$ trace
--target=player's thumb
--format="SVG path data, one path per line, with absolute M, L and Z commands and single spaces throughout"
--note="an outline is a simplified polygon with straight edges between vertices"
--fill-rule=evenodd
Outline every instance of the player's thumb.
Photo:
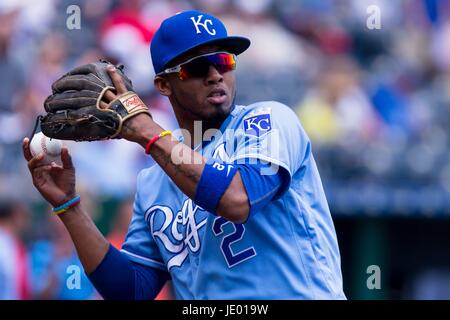
M 61 150 L 61 159 L 63 166 L 64 169 L 73 169 L 73 166 L 72 159 L 69 153 L 67 146 L 63 146 Z

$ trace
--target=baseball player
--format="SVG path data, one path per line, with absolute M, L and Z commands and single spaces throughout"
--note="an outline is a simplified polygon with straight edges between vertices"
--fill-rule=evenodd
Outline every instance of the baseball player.
M 36 187 L 64 223 L 73 240 L 86 273 L 105 299 L 153 299 L 168 279 L 172 279 L 177 299 L 344 299 L 339 252 L 335 231 L 309 140 L 296 116 L 289 107 L 274 101 L 259 102 L 246 106 L 235 104 L 236 85 L 234 72 L 238 56 L 250 46 L 250 41 L 243 37 L 228 36 L 225 26 L 214 16 L 199 11 L 186 11 L 166 19 L 155 34 L 151 44 L 151 56 L 156 75 L 154 81 L 157 90 L 170 100 L 181 130 L 177 133 L 167 131 L 156 123 L 139 97 L 132 91 L 120 68 L 106 67 L 114 88 L 101 85 L 101 72 L 91 78 L 94 67 L 83 67 L 71 72 L 53 85 L 53 95 L 46 100 L 46 111 L 63 110 L 50 115 L 57 117 L 74 115 L 76 91 L 90 91 L 84 95 L 94 97 L 97 84 L 103 100 L 97 100 L 96 116 L 86 115 L 90 127 L 102 122 L 99 110 L 108 110 L 101 115 L 123 117 L 115 133 L 105 137 L 119 137 L 140 145 L 158 164 L 139 173 L 132 218 L 123 248 L 120 252 L 109 244 L 83 209 L 75 188 L 75 171 L 68 150 L 64 147 L 61 156 L 63 165 L 42 165 L 42 154 L 33 158 L 29 151 L 29 138 L 24 139 L 24 153 Z M 98 127 L 87 135 L 73 120 L 68 126 L 61 118 L 57 124 L 45 122 L 43 128 L 56 137 L 62 132 L 71 139 L 94 140 L 100 136 Z M 196 137 L 195 130 L 201 130 L 200 139 Z

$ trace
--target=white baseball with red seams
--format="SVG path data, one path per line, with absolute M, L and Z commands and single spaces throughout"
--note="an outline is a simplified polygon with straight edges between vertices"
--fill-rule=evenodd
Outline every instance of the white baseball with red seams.
M 61 153 L 61 149 L 63 145 L 62 141 L 45 136 L 42 132 L 38 132 L 40 133 L 35 134 L 31 141 L 30 148 L 31 153 L 34 157 L 40 153 L 44 154 L 43 162 L 47 164 L 54 162 L 61 165 L 61 159 L 60 157 Z

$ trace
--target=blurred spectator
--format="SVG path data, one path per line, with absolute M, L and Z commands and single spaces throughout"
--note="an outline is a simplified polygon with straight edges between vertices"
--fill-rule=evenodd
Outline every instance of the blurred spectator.
M 100 39 L 103 50 L 111 57 L 119 61 L 127 66 L 126 72 L 133 82 L 134 89 L 141 95 L 147 94 L 153 89 L 151 85 L 154 74 L 149 59 L 149 52 L 148 48 L 152 37 L 155 30 L 149 28 L 151 25 L 144 23 L 144 18 L 141 12 L 142 1 L 138 0 L 120 1 L 120 6 L 116 9 L 112 11 L 110 15 L 105 17 L 100 30 Z
M 375 137 L 379 124 L 379 120 L 366 94 L 360 86 L 360 73 L 357 67 L 351 60 L 344 58 L 336 58 L 330 60 L 325 66 L 323 71 L 320 75 L 316 86 L 306 94 L 304 99 L 297 108 L 297 112 L 302 123 L 305 129 L 310 136 L 313 142 L 326 145 L 338 143 L 344 145 L 352 145 L 355 143 L 364 143 L 370 141 Z
M 30 75 L 29 82 L 33 87 L 41 96 L 43 101 L 51 92 L 51 84 L 63 74 L 65 73 L 65 65 L 67 57 L 67 44 L 63 34 L 54 32 L 56 33 L 50 33 L 44 37 L 39 49 L 37 62 L 33 66 L 33 71 Z M 42 112 L 42 105 L 37 111 L 38 112 Z
M 0 300 L 21 300 L 30 298 L 30 281 L 28 276 L 30 271 L 28 261 L 28 256 L 24 245 L 21 240 L 22 233 L 27 225 L 29 217 L 27 208 L 18 202 L 6 200 L 1 200 L 0 203 Z
M 12 58 L 13 54 L 11 51 L 11 44 L 15 22 L 18 12 L 14 10 L 10 12 L 2 12 L 0 6 L 0 19 L 2 22 L 0 25 L 0 73 L 3 79 L 8 79 L 8 81 L 2 81 L 2 85 L 0 87 L 0 112 L 11 112 L 12 110 L 14 95 L 13 93 L 18 92 L 24 84 L 24 76 L 23 71 L 19 64 Z
M 304 45 L 302 39 L 295 37 L 279 25 L 275 19 L 267 12 L 265 6 L 256 11 L 235 11 L 221 17 L 229 29 L 229 34 L 241 34 L 251 39 L 252 44 L 245 55 L 239 56 L 243 68 L 248 72 L 267 73 L 274 77 L 278 71 L 291 70 L 308 69 L 314 67 L 308 59 L 307 51 L 303 47 Z

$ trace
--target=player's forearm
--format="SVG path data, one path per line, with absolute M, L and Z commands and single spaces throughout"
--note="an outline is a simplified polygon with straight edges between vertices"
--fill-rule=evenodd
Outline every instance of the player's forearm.
M 188 146 L 173 140 L 170 136 L 165 136 L 156 141 L 152 146 L 150 150 L 150 154 L 172 180 L 180 189 L 184 193 L 191 199 L 195 199 L 197 188 L 203 172 L 207 159 L 199 153 L 194 151 Z M 229 186 L 221 198 L 216 210 L 217 214 L 231 221 L 238 222 L 246 221 L 249 210 L 248 199 L 239 172 L 233 178 Z M 139 133 L 136 140 L 144 149 L 149 140 L 153 137 L 165 130 L 153 122 L 152 125 L 148 126 Z
M 165 136 L 156 141 L 152 146 L 150 150 L 150 154 L 157 163 L 183 192 L 190 198 L 194 198 L 197 186 L 202 174 L 207 159 L 200 154 L 192 150 L 186 145 L 172 139 L 170 136 Z M 155 123 L 155 124 L 141 133 L 138 143 L 145 148 L 149 140 L 165 130 Z
M 96 226 L 89 215 L 84 211 L 80 205 L 79 205 L 58 216 L 64 224 L 70 235 L 77 251 L 80 260 L 85 270 L 88 274 L 95 270 L 101 262 L 108 251 L 109 243 L 101 233 Z

